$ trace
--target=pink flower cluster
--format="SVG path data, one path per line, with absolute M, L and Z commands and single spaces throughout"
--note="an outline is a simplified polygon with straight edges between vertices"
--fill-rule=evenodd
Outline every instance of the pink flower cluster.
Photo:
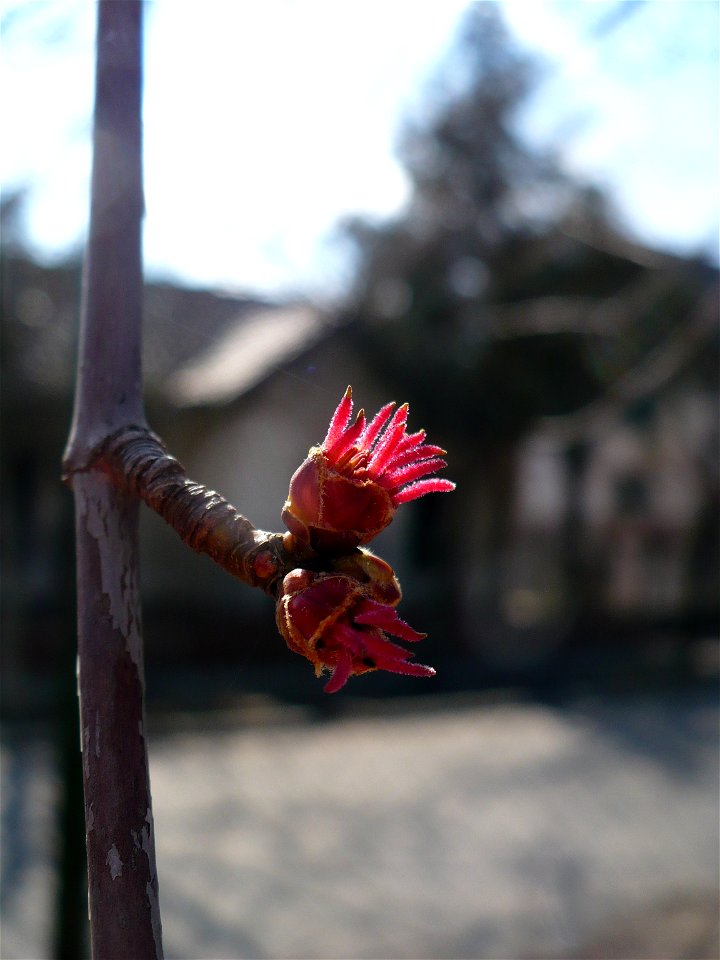
M 368 423 L 362 409 L 353 421 L 352 391 L 349 386 L 333 415 L 323 444 L 312 449 L 293 476 L 281 518 L 289 530 L 288 548 L 292 549 L 295 541 L 313 556 L 313 570 L 295 569 L 285 577 L 277 604 L 277 624 L 289 647 L 312 661 L 318 674 L 328 668 L 332 673 L 324 691 L 334 693 L 352 676 L 380 669 L 400 674 L 429 677 L 436 673 L 431 667 L 412 662 L 412 654 L 388 638 L 386 634 L 412 643 L 423 638 L 403 621 L 394 609 L 401 597 L 398 581 L 388 564 L 361 548 L 390 524 L 399 505 L 429 493 L 453 491 L 455 483 L 430 475 L 447 466 L 442 448 L 425 442 L 425 430 L 407 433 L 408 405 L 385 404 Z
M 367 423 L 363 410 L 352 422 L 352 392 L 349 386 L 332 417 L 326 437 L 321 445 L 311 449 L 307 458 L 292 477 L 288 497 L 283 512 L 283 520 L 292 534 L 321 552 L 343 552 L 370 541 L 390 523 L 399 505 L 432 492 L 450 492 L 456 485 L 449 480 L 428 476 L 447 466 L 442 448 L 425 443 L 425 430 L 407 434 L 408 404 L 403 404 L 393 413 L 396 404 L 388 403 Z
M 317 574 L 298 568 L 285 577 L 277 613 L 278 625 L 291 650 L 304 656 L 314 664 L 318 677 L 325 668 L 331 670 L 331 676 L 324 688 L 326 693 L 334 693 L 343 687 L 349 677 L 380 669 L 395 673 L 421 677 L 432 677 L 436 671 L 428 666 L 411 662 L 412 654 L 387 638 L 386 633 L 412 643 L 426 636 L 417 632 L 401 619 L 391 605 L 372 599 L 368 590 L 352 577 L 329 574 Z

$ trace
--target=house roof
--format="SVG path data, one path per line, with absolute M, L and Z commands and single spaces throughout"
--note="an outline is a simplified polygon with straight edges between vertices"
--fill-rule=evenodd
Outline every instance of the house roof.
M 170 401 L 180 407 L 218 405 L 231 402 L 265 379 L 270 373 L 289 362 L 328 333 L 332 327 L 316 306 L 306 303 L 263 308 L 242 315 L 235 324 L 230 324 L 222 335 L 203 352 L 171 375 L 165 382 L 165 394 Z
M 143 371 L 148 397 L 185 407 L 221 404 L 236 398 L 300 354 L 333 328 L 319 310 L 309 303 L 275 304 L 257 298 L 224 296 L 208 291 L 175 287 L 168 283 L 147 283 L 144 296 Z M 74 263 L 51 267 L 41 266 L 21 254 L 2 257 L 3 290 L 1 304 L 4 343 L 3 364 L 4 395 L 14 383 L 19 397 L 27 394 L 28 387 L 47 397 L 69 396 L 73 389 L 78 318 L 80 307 L 80 264 Z

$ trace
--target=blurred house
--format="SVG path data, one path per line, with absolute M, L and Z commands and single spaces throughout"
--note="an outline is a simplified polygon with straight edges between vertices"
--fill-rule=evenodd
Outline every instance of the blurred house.
M 601 396 L 570 415 L 540 418 L 513 448 L 512 523 L 497 550 L 478 549 L 475 528 L 482 511 L 482 469 L 472 449 L 452 449 L 450 461 L 464 462 L 462 495 L 441 515 L 456 559 L 451 566 L 457 589 L 449 601 L 441 578 L 417 549 L 418 530 L 431 508 L 422 501 L 406 510 L 377 543 L 377 550 L 402 570 L 408 616 L 429 614 L 438 654 L 470 656 L 503 669 L 532 669 L 567 643 L 578 623 L 667 622 L 701 633 L 711 630 L 717 619 L 717 271 L 706 265 L 645 251 L 616 238 L 612 258 L 618 281 L 590 297 L 566 292 L 556 278 L 589 258 L 606 259 L 608 241 L 568 234 L 534 238 L 516 259 L 517 296 L 484 308 L 485 326 L 501 338 L 523 330 L 587 329 L 596 340 L 595 357 L 608 386 Z M 193 478 L 219 490 L 260 527 L 277 529 L 289 478 L 311 444 L 321 441 L 330 415 L 348 382 L 354 384 L 357 402 L 372 412 L 393 395 L 377 356 L 362 348 L 365 327 L 348 311 L 324 311 L 309 303 L 277 304 L 152 283 L 146 289 L 145 372 L 149 421 Z M 4 667 L 24 697 L 73 644 L 72 498 L 60 482 L 60 460 L 70 420 L 80 276 L 77 265 L 46 268 L 15 252 L 3 258 L 3 422 L 2 499 Z M 142 512 L 142 575 L 149 660 L 200 663 L 283 658 L 286 652 L 274 633 L 269 599 L 236 583 L 206 559 L 192 555 L 156 517 Z M 611 355 L 613 343 L 646 340 L 633 363 L 620 368 Z M 489 588 L 496 598 L 492 623 L 477 624 Z M 451 446 L 450 431 L 431 440 Z M 403 356 L 382 358 L 403 365 Z
M 261 527 L 277 529 L 290 478 L 312 443 L 321 441 L 330 415 L 349 381 L 361 385 L 364 401 L 380 405 L 385 396 L 347 344 L 347 334 L 334 319 L 310 303 L 278 304 L 153 283 L 147 285 L 145 300 L 144 369 L 148 419 L 193 478 L 219 490 Z M 71 493 L 60 481 L 60 464 L 71 418 L 81 271 L 78 264 L 44 268 L 18 252 L 3 254 L 3 378 L 2 534 L 4 706 L 47 699 L 59 660 L 67 661 L 74 647 L 73 517 Z M 235 581 L 205 558 L 192 554 L 158 518 L 143 510 L 141 524 L 142 587 L 149 663 L 167 664 L 286 658 L 285 646 L 274 630 L 272 602 Z
M 651 657 L 694 640 L 717 638 L 718 614 L 720 503 L 718 496 L 719 435 L 718 430 L 718 272 L 708 265 L 646 250 L 607 230 L 598 236 L 575 229 L 570 237 L 542 237 L 543 256 L 527 259 L 517 271 L 516 285 L 535 288 L 535 296 L 489 310 L 501 338 L 530 332 L 585 331 L 591 368 L 604 387 L 596 397 L 569 413 L 540 417 L 516 446 L 513 509 L 497 590 L 500 627 L 476 633 L 484 654 L 501 666 L 533 668 L 569 645 L 595 644 L 601 653 L 620 640 L 631 653 L 644 644 Z M 554 294 L 564 284 L 558 269 L 563 261 L 577 265 L 594 251 L 609 290 L 603 295 Z M 472 609 L 474 580 L 470 576 L 467 609 Z M 548 254 L 555 274 L 547 284 Z

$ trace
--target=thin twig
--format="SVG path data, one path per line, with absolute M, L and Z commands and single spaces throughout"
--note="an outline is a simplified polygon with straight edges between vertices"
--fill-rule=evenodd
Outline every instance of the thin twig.
M 220 494 L 188 478 L 181 463 L 168 453 L 162 441 L 145 426 L 121 428 L 98 448 L 93 466 L 105 471 L 116 486 L 139 498 L 166 521 L 192 550 L 208 556 L 233 576 L 275 597 L 284 576 L 293 568 L 312 561 L 314 555 L 287 533 L 271 533 L 258 529 Z

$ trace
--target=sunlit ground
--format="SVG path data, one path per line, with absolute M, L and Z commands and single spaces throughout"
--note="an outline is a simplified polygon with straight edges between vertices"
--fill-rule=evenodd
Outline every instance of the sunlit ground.
M 625 701 L 582 701 L 560 709 L 531 703 L 483 703 L 476 698 L 357 711 L 341 719 L 313 723 L 307 714 L 260 705 L 245 721 L 156 723 L 150 752 L 166 956 L 173 958 L 350 958 L 689 957 L 717 957 L 717 880 L 718 846 L 717 705 L 709 695 L 676 694 Z M 3 752 L 5 840 L 3 958 L 47 957 L 53 777 L 49 749 L 37 741 Z

